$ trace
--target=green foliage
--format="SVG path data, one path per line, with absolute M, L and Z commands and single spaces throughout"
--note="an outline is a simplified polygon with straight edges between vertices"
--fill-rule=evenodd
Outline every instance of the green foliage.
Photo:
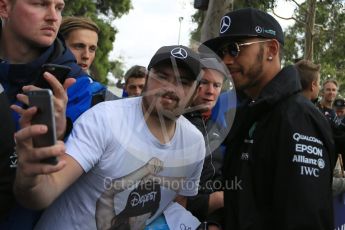
M 191 32 L 191 40 L 194 41 L 200 41 L 201 35 L 201 27 L 205 17 L 206 13 L 205 11 L 197 10 L 192 16 L 192 22 L 197 24 L 198 25 L 196 29 L 195 30 Z
M 122 80 L 122 79 L 124 75 L 124 64 L 122 58 L 119 59 L 114 61 L 111 61 L 110 64 L 110 71 L 117 79 Z
M 342 95 L 344 95 L 345 85 L 345 60 L 344 56 L 345 44 L 345 12 L 344 1 L 336 0 L 331 1 L 321 1 L 317 2 L 316 17 L 315 21 L 316 25 L 314 33 L 314 52 L 313 59 L 315 63 L 321 63 L 321 79 L 324 80 L 327 78 L 336 78 L 340 83 L 340 91 Z M 297 22 L 285 31 L 286 38 L 285 51 L 285 62 L 292 63 L 295 58 L 303 57 L 305 27 L 303 23 Z M 299 21 L 303 21 L 306 17 L 305 2 L 301 8 L 295 9 L 295 16 Z
M 97 13 L 96 4 L 95 4 L 90 0 L 77 0 L 79 1 L 71 0 L 65 0 L 65 6 L 63 14 L 67 16 L 88 16 L 88 17 L 97 15 Z
M 108 55 L 113 48 L 113 42 L 115 41 L 116 29 L 111 26 L 111 21 L 117 17 L 121 17 L 123 14 L 128 13 L 131 8 L 131 1 L 129 0 L 80 0 L 77 1 L 73 0 L 65 0 L 64 16 L 84 16 L 89 17 L 96 22 L 99 27 L 101 31 L 99 35 L 98 46 L 95 59 L 91 68 L 91 72 L 93 77 L 97 80 L 105 84 L 107 83 L 106 77 L 112 66 L 109 60 Z
M 100 29 L 101 33 L 99 35 L 98 49 L 97 50 L 95 59 L 93 64 L 91 70 L 92 75 L 96 77 L 97 79 L 103 83 L 106 83 L 106 77 L 111 65 L 110 64 L 108 56 L 109 52 L 113 49 L 113 43 L 115 39 L 116 30 L 107 23 L 99 19 L 94 20 L 98 25 Z
M 131 8 L 131 1 L 129 0 L 97 0 L 96 6 L 97 4 L 97 9 L 102 13 L 106 15 L 111 15 L 116 18 L 120 17 L 124 14 L 128 12 Z
M 79 1 L 71 0 L 65 0 L 65 9 L 64 11 L 66 15 L 84 16 L 97 15 L 102 14 L 107 16 L 111 20 L 120 17 L 124 14 L 128 13 L 131 8 L 131 1 L 129 0 L 77 0 Z

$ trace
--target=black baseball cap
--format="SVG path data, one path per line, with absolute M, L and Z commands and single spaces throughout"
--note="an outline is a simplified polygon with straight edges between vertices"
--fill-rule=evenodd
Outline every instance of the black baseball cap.
M 267 13 L 263 11 L 257 9 L 251 8 L 245 8 L 237 10 L 228 13 L 223 16 L 220 22 L 220 27 L 219 36 L 215 38 L 211 39 L 201 44 L 207 47 L 216 52 L 225 42 L 231 41 L 237 38 L 250 37 L 258 37 L 271 39 L 275 39 L 284 46 L 284 34 L 280 25 L 276 19 Z M 199 49 L 202 49 L 202 45 Z
M 333 105 L 334 107 L 341 108 L 345 107 L 345 100 L 341 98 L 334 100 Z
M 197 80 L 200 72 L 201 70 L 200 62 L 200 58 L 198 54 L 189 48 L 185 46 L 179 45 L 174 45 L 170 46 L 164 46 L 158 49 L 158 50 L 152 58 L 148 66 L 148 70 L 149 70 L 159 64 L 168 62 L 172 64 L 176 63 L 178 66 L 180 65 L 190 70 L 193 74 L 194 79 Z

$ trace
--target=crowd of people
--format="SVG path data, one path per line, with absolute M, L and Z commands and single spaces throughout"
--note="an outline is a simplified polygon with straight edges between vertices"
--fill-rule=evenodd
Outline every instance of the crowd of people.
M 99 29 L 96 23 L 85 17 L 62 17 L 63 0 L 45 1 L 43 5 L 24 0 L 0 0 L 1 31 L 0 36 L 0 173 L 0 229 L 239 229 L 248 230 L 287 229 L 333 229 L 333 196 L 345 192 L 345 181 L 342 163 L 345 146 L 345 99 L 337 97 L 339 85 L 336 80 L 329 79 L 320 84 L 320 66 L 303 59 L 290 66 L 281 67 L 284 54 L 284 33 L 279 23 L 268 13 L 252 8 L 244 8 L 227 13 L 221 18 L 219 35 L 202 43 L 197 51 L 181 45 L 167 45 L 158 49 L 146 67 L 135 65 L 126 72 L 122 99 L 114 95 L 102 84 L 93 79 L 90 69 L 97 53 Z M 33 146 L 32 139 L 48 132 L 45 124 L 31 124 L 32 120 L 39 111 L 36 107 L 29 107 L 27 92 L 35 90 L 46 80 L 53 94 L 57 140 L 55 145 L 40 148 Z M 42 73 L 41 66 L 47 63 L 69 66 L 71 70 L 67 79 L 61 82 L 48 72 Z M 48 164 L 41 161 L 50 157 L 57 157 L 57 164 Z

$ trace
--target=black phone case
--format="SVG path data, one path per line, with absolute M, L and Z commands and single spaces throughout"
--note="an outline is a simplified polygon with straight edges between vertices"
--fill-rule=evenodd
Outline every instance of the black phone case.
M 28 92 L 30 106 L 36 106 L 38 109 L 38 111 L 33 118 L 31 124 L 43 124 L 47 125 L 48 129 L 47 133 L 33 138 L 33 147 L 45 147 L 53 145 L 56 143 L 55 119 L 54 116 L 54 108 L 51 90 L 47 89 L 42 89 L 44 90 L 40 90 L 32 91 Z M 55 165 L 58 163 L 58 159 L 55 157 L 51 157 L 53 158 L 48 158 L 41 161 L 41 162 Z
M 43 74 L 44 72 L 48 72 L 55 76 L 59 81 L 62 85 L 63 84 L 68 75 L 71 70 L 71 67 L 67 66 L 60 65 L 54 64 L 43 64 L 41 68 L 41 70 L 37 80 L 34 84 L 36 86 L 42 88 L 49 89 L 51 88 L 48 82 L 43 78 Z

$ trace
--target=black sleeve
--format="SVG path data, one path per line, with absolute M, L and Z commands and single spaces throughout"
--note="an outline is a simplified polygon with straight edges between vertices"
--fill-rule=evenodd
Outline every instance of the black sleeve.
M 207 194 L 198 194 L 198 195 L 191 197 L 187 197 L 187 210 L 191 212 L 193 215 L 199 219 L 199 221 L 204 221 L 206 218 L 208 213 L 208 209 L 209 195 Z
M 11 111 L 9 107 L 9 103 L 7 97 L 4 93 L 0 93 L 0 141 L 0 191 L 0 223 L 8 214 L 9 210 L 13 207 L 14 203 L 14 195 L 12 191 L 15 172 L 15 167 L 17 162 L 14 150 L 15 145 L 13 136 L 15 131 L 15 125 L 13 117 L 12 119 Z
M 336 154 L 340 154 L 342 155 L 342 159 L 345 160 L 345 128 L 344 119 L 343 121 L 340 125 L 336 127 L 331 127 L 333 128 L 333 132 L 335 144 L 336 150 Z

